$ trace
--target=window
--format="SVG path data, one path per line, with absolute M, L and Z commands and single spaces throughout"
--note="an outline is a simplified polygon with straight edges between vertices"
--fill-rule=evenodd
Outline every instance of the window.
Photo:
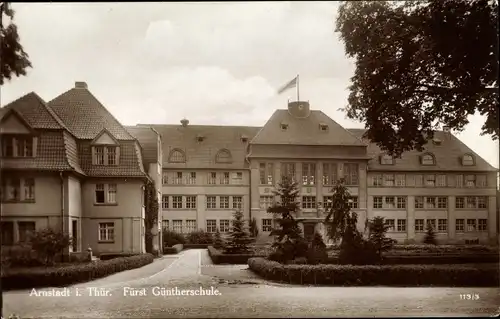
M 232 159 L 232 157 L 230 152 L 231 151 L 223 149 L 225 150 L 220 150 L 216 155 L 216 163 L 231 163 Z
M 113 204 L 117 202 L 116 200 L 117 186 L 116 184 L 108 184 L 107 201 L 107 203 L 113 203 Z
M 456 197 L 455 208 L 460 209 L 466 208 L 465 207 L 465 198 L 463 197 Z
M 405 232 L 406 230 L 406 219 L 398 219 L 397 222 L 397 231 L 400 232 Z
M 162 184 L 168 184 L 169 179 L 168 174 L 167 172 L 163 172 L 162 177 Z
M 14 156 L 19 157 L 32 157 L 33 155 L 33 138 L 31 137 L 17 137 L 15 138 L 16 146 L 16 151 Z M 12 138 L 6 138 L 9 139 L 12 141 Z
M 197 176 L 196 177 L 196 172 L 190 172 L 189 177 L 187 183 L 188 184 L 192 184 L 192 185 L 196 184 L 196 180 Z
M 385 197 L 385 206 L 384 208 L 392 209 L 395 208 L 395 197 L 389 196 L 391 197 Z
M 464 176 L 462 175 L 457 175 L 456 178 L 456 187 L 460 188 L 463 187 L 464 183 Z
M 465 178 L 465 186 L 471 188 L 475 187 L 476 182 L 476 178 L 475 175 L 466 175 Z
M 163 228 L 164 229 L 170 230 L 169 229 L 169 220 L 164 220 L 162 221 L 163 225 L 162 224 Z
M 434 156 L 431 154 L 424 154 L 421 158 L 421 165 L 434 165 L 435 163 Z
M 386 186 L 391 187 L 395 185 L 395 178 L 393 174 L 384 174 L 384 186 Z
M 115 146 L 93 146 L 94 151 L 94 155 L 93 164 L 96 165 L 117 165 L 118 163 L 118 148 Z
M 174 232 L 181 233 L 183 232 L 182 221 L 183 220 L 173 220 L 172 227 L 173 225 L 172 229 Z
M 216 207 L 216 196 L 207 196 L 207 209 L 215 209 Z
M 476 198 L 477 197 L 466 197 L 466 208 L 471 209 L 476 208 L 477 203 Z
M 175 209 L 181 209 L 183 208 L 182 197 L 183 196 L 172 196 L 172 208 Z
M 196 209 L 197 200 L 196 196 L 186 196 L 186 208 L 189 209 Z
M 105 189 L 104 184 L 96 184 L 95 189 L 95 202 L 101 204 L 101 203 L 105 203 Z
M 229 209 L 229 196 L 220 196 L 220 199 L 219 208 L 224 209 Z
M 478 219 L 478 231 L 487 231 L 487 219 Z
M 465 154 L 462 158 L 462 165 L 465 166 L 473 166 L 474 164 L 474 160 L 473 156 L 469 154 Z
M 456 228 L 455 226 L 456 231 L 461 232 L 463 232 L 465 230 L 464 225 L 464 219 L 456 219 Z
M 359 185 L 358 184 L 358 175 L 359 165 L 355 163 L 345 163 L 344 166 L 344 177 L 346 185 L 353 186 Z
M 429 209 L 434 209 L 436 208 L 436 204 L 437 198 L 435 197 L 426 197 L 426 208 Z
M 314 163 L 303 163 L 302 166 L 302 171 L 303 185 L 314 185 L 315 183 L 316 169 L 316 164 Z
M 406 209 L 406 197 L 397 197 L 397 208 L 400 209 Z
M 286 178 L 287 179 L 290 181 L 294 181 L 296 180 L 296 176 L 295 163 L 281 163 L 281 178 L 283 182 Z
M 437 200 L 437 204 L 438 208 L 443 209 L 447 208 L 447 203 L 448 198 L 446 197 L 438 197 Z
M 485 209 L 487 208 L 487 197 L 481 196 L 477 198 L 477 200 L 478 208 Z
M 358 197 L 356 196 L 351 196 L 351 198 L 349 200 L 349 207 L 352 209 L 357 209 L 358 207 Z
M 440 174 L 441 175 L 437 175 L 436 180 L 436 185 L 439 187 L 446 187 L 447 179 L 446 180 L 446 175 Z
M 284 123 L 281 123 L 280 126 L 281 130 L 285 131 L 286 130 L 288 129 L 288 124 Z
M 328 186 L 334 185 L 337 180 L 337 164 L 335 163 L 323 163 L 323 172 L 322 181 L 323 185 Z
M 418 232 L 423 232 L 424 230 L 424 219 L 415 219 L 415 231 Z
M 320 123 L 319 126 L 320 130 L 323 131 L 328 131 L 328 125 L 324 123 Z
M 416 196 L 415 199 L 415 209 L 423 209 L 424 207 L 424 197 L 422 196 Z
M 436 220 L 434 219 L 427 219 L 427 227 L 431 227 L 434 230 L 436 230 Z
M 0 224 L 0 228 L 1 232 L 0 233 L 2 240 L 2 245 L 13 245 L 14 241 L 14 223 L 12 222 L 2 221 Z
M 323 205 L 324 208 L 329 209 L 333 206 L 333 196 L 324 196 L 323 199 L 324 202 Z
M 274 202 L 274 196 L 260 196 L 260 208 L 262 209 L 266 209 L 272 206 L 273 206 Z
M 241 172 L 234 172 L 232 176 L 232 183 L 236 185 L 241 185 L 243 182 L 243 173 Z
M 447 219 L 438 219 L 438 232 L 446 232 L 447 230 Z
M 477 230 L 476 223 L 476 219 L 467 219 L 467 231 L 475 231 Z
M 175 150 L 172 150 L 169 156 L 169 162 L 172 163 L 182 163 L 186 162 L 184 152 L 178 149 L 173 149 Z
M 434 187 L 436 184 L 436 176 L 434 175 L 426 175 L 425 184 L 426 187 Z
M 401 187 L 405 187 L 406 185 L 406 175 L 404 174 L 397 174 L 395 177 L 396 182 L 396 186 Z
M 206 222 L 206 231 L 209 233 L 215 233 L 216 231 L 216 220 L 211 219 L 207 219 Z
M 220 232 L 222 233 L 226 233 L 230 231 L 230 220 L 224 219 L 219 221 L 220 225 Z
M 5 157 L 14 157 L 14 148 L 13 137 L 9 136 L 3 136 L 2 139 L 2 147 L 3 145 L 2 152 L 2 156 Z
M 265 232 L 270 232 L 272 229 L 272 219 L 262 219 L 262 231 Z
M 175 175 L 176 176 L 174 180 L 174 184 L 178 185 L 183 184 L 183 172 L 176 172 Z
M 383 176 L 380 174 L 375 174 L 377 175 L 373 175 L 373 186 L 374 186 L 378 187 L 383 186 Z
M 169 196 L 165 195 L 162 195 L 162 209 L 168 209 L 169 207 Z
M 216 174 L 217 176 L 216 172 L 209 172 L 208 175 L 208 184 L 211 185 L 215 185 L 216 183 Z
M 18 222 L 19 236 L 19 242 L 29 242 L 30 238 L 35 231 L 35 222 Z
M 274 172 L 273 174 L 274 167 L 273 163 L 261 163 L 259 164 L 260 184 L 263 185 L 273 185 L 273 180 Z
M 21 179 L 15 177 L 13 178 L 2 178 L 2 194 L 3 198 L 2 199 L 6 201 L 20 201 L 21 199 Z
M 381 196 L 376 196 L 378 197 L 373 197 L 373 208 L 382 208 L 383 204 L 382 205 L 383 199 Z
M 95 165 L 104 165 L 104 147 L 95 147 Z
M 33 178 L 26 178 L 25 180 L 24 178 L 24 183 L 23 187 L 24 191 L 24 200 L 33 201 L 35 200 L 35 182 Z
M 387 219 L 386 218 L 385 223 L 388 227 L 388 231 L 394 231 L 395 229 L 395 220 L 393 219 Z
M 476 187 L 484 188 L 487 187 L 487 176 L 485 175 L 476 175 Z
M 98 240 L 101 241 L 114 241 L 114 223 L 112 222 L 108 222 L 104 223 L 99 223 L 99 233 Z
M 188 232 L 188 233 L 196 231 L 196 220 L 186 220 L 186 232 Z
M 116 147 L 107 147 L 107 157 L 108 165 L 116 165 Z
M 417 174 L 414 176 L 415 180 L 415 187 L 423 187 L 423 179 L 424 179 L 422 174 Z
M 309 209 L 316 208 L 316 197 L 314 196 L 303 196 L 302 199 L 302 208 L 305 209 Z
M 393 157 L 389 155 L 385 154 L 380 157 L 380 161 L 381 165 L 391 165 L 395 162 L 393 162 Z
M 223 172 L 220 182 L 220 184 L 227 185 L 229 184 L 229 172 Z
M 241 209 L 243 208 L 242 201 L 242 196 L 233 196 L 232 201 L 233 209 Z

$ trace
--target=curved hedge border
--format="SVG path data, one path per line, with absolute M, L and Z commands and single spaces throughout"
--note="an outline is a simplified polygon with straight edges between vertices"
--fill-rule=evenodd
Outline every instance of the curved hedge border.
M 13 269 L 2 274 L 2 287 L 4 290 L 27 289 L 42 287 L 61 287 L 98 279 L 122 271 L 138 268 L 144 266 L 153 262 L 154 258 L 152 254 L 144 254 L 134 256 L 117 258 L 105 261 L 98 261 L 90 263 L 57 267 L 37 268 L 32 269 L 28 268 L 17 270 Z
M 449 286 L 462 287 L 498 287 L 499 279 L 499 269 L 478 269 L 458 265 L 451 267 L 447 265 L 376 265 L 363 266 L 341 265 L 285 265 L 262 258 L 250 258 L 248 262 L 249 268 L 257 274 L 269 280 L 294 284 L 305 284 L 339 286 L 373 286 L 377 285 L 394 286 Z
M 163 254 L 177 254 L 183 250 L 183 244 L 177 244 L 171 247 L 168 247 L 164 248 Z
M 208 246 L 208 252 L 211 259 L 214 264 L 246 264 L 250 258 L 259 257 L 267 257 L 267 255 L 258 255 L 254 253 L 242 254 L 226 254 L 217 249 L 212 246 Z

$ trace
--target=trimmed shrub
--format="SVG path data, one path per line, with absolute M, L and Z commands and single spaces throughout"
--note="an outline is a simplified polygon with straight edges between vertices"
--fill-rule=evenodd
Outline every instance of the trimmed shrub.
M 424 240 L 424 244 L 431 245 L 437 245 L 436 235 L 434 229 L 430 223 L 427 224 L 426 234 Z
M 192 249 L 207 249 L 210 244 L 184 244 L 183 246 L 183 250 Z
M 315 232 L 308 251 L 306 259 L 308 264 L 318 264 L 323 263 L 327 260 L 328 256 L 326 249 L 326 246 L 321 235 L 317 232 Z
M 224 249 L 225 245 L 225 242 L 221 235 L 221 234 L 218 228 L 215 234 L 214 239 L 213 247 L 217 249 Z
M 153 262 L 154 258 L 151 254 L 136 255 L 138 256 L 123 257 L 105 261 L 100 261 L 66 266 L 26 269 L 13 269 L 6 271 L 2 274 L 2 287 L 4 290 L 27 289 L 38 287 L 62 287 L 82 282 L 90 281 L 123 271 L 141 267 Z
M 169 229 L 164 229 L 162 234 L 163 242 L 163 246 L 164 248 L 171 247 L 177 244 L 185 244 L 186 241 L 183 235 L 174 231 L 168 230 Z
M 252 253 L 240 254 L 226 254 L 217 249 L 212 246 L 208 246 L 208 252 L 214 264 L 246 264 L 249 258 L 256 257 L 267 257 L 264 255 L 257 255 Z
M 336 286 L 372 286 L 376 285 L 397 286 L 450 286 L 473 287 L 493 287 L 498 286 L 499 276 L 499 270 L 494 268 L 488 269 L 479 269 L 458 265 L 454 266 L 444 265 L 365 265 L 361 266 L 345 265 L 285 265 L 262 258 L 250 258 L 248 264 L 250 269 L 265 279 L 296 284 L 314 284 Z
M 38 257 L 38 253 L 32 249 L 30 245 L 18 245 L 6 248 L 2 248 L 2 254 L 1 258 L 3 267 L 35 267 L 45 265 L 44 260 L 40 260 Z
M 213 242 L 213 238 L 212 234 L 200 229 L 200 230 L 195 231 L 191 232 L 186 236 L 187 242 L 189 244 L 212 244 Z
M 136 256 L 142 254 L 136 253 L 105 253 L 99 255 L 99 259 L 102 261 L 114 259 L 119 258 Z
M 183 245 L 181 244 L 177 244 L 171 247 L 164 248 L 164 254 L 176 254 L 182 251 L 183 249 Z
M 33 250 L 37 252 L 39 258 L 44 261 L 45 264 L 53 264 L 57 255 L 62 253 L 64 249 L 68 248 L 71 244 L 71 236 L 67 233 L 61 233 L 49 228 L 43 230 L 35 232 L 31 237 L 31 246 Z

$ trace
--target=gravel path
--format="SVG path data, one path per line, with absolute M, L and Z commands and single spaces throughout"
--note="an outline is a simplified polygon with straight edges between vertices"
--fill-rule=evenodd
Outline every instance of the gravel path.
M 283 284 L 273 284 L 259 278 L 249 271 L 245 265 L 213 265 L 207 255 L 206 250 L 194 249 L 183 251 L 179 255 L 163 257 L 142 268 L 124 272 L 88 283 L 76 285 L 68 288 L 72 296 L 57 297 L 30 296 L 30 291 L 16 291 L 4 293 L 4 315 L 15 313 L 24 318 L 161 318 L 224 317 L 228 318 L 259 317 L 365 317 L 387 316 L 394 317 L 409 316 L 488 316 L 498 313 L 500 302 L 500 288 L 400 288 L 378 287 L 300 287 Z M 92 287 L 103 287 L 99 291 L 109 291 L 108 296 L 92 296 L 89 292 Z M 479 300 L 460 300 L 460 293 L 470 293 L 479 295 Z M 162 291 L 166 293 L 176 288 L 179 295 L 162 295 L 156 296 L 152 293 Z M 181 290 L 192 289 L 184 294 L 193 294 L 202 287 L 204 295 L 181 295 Z M 216 291 L 219 295 L 205 295 Z

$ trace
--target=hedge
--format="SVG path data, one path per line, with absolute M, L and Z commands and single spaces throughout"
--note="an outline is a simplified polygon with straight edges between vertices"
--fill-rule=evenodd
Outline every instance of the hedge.
M 409 245 L 396 244 L 392 248 L 388 253 L 392 253 L 399 254 L 404 251 L 409 253 L 413 253 L 418 251 L 428 253 L 454 253 L 477 252 L 481 252 L 498 253 L 499 248 L 495 246 L 481 245 L 439 245 L 417 244 L 407 244 Z M 329 245 L 327 250 L 331 250 L 335 251 L 341 248 L 337 245 Z
M 262 258 L 250 258 L 247 263 L 252 271 L 268 280 L 297 284 L 314 284 L 334 286 L 373 286 L 377 285 L 392 286 L 431 286 L 466 287 L 498 287 L 499 269 L 479 269 L 457 265 L 452 266 L 448 265 L 375 265 L 362 266 L 342 265 L 285 265 Z
M 168 247 L 164 248 L 163 253 L 164 254 L 177 254 L 183 250 L 183 244 L 177 244 L 171 247 Z
M 206 249 L 212 244 L 184 244 L 183 247 L 183 249 Z
M 220 251 L 212 246 L 208 246 L 208 252 L 214 264 L 246 264 L 250 258 L 255 257 L 265 257 L 268 255 L 258 255 L 253 253 L 245 254 L 225 254 Z
M 386 265 L 409 264 L 457 264 L 480 263 L 500 263 L 500 256 L 497 254 L 472 254 L 458 255 L 454 254 L 452 255 L 448 254 L 442 255 L 435 254 L 435 255 L 424 254 L 406 255 L 393 255 L 384 255 L 381 263 Z M 326 264 L 339 264 L 339 260 L 338 256 L 328 257 Z
M 81 282 L 85 282 L 101 278 L 119 272 L 144 266 L 153 262 L 154 258 L 152 254 L 144 254 L 128 257 L 122 257 L 104 261 L 99 261 L 83 264 L 67 265 L 58 267 L 13 269 L 7 271 L 2 274 L 2 287 L 4 290 L 27 289 L 42 287 L 62 287 L 75 284 Z
M 140 255 L 139 253 L 105 253 L 99 255 L 99 259 L 103 261 L 105 260 L 109 260 L 117 258 L 128 257 L 130 257 Z

